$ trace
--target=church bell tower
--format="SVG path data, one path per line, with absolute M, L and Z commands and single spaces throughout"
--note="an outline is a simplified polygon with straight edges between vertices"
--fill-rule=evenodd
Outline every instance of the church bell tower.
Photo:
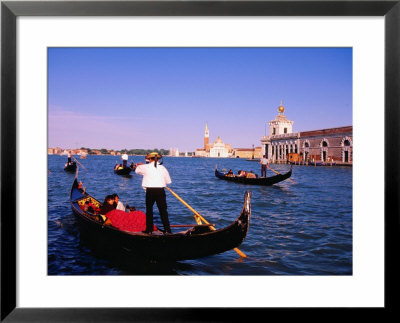
M 208 124 L 206 123 L 204 138 L 204 149 L 208 149 L 209 145 L 209 133 Z

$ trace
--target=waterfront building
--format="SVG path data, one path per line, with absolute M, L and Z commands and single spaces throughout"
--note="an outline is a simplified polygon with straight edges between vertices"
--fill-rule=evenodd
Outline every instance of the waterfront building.
M 196 157 L 231 157 L 232 153 L 232 148 L 230 144 L 225 144 L 219 136 L 217 138 L 211 145 L 209 142 L 209 130 L 207 122 L 206 125 L 204 135 L 204 144 L 203 148 L 200 148 L 196 149 L 195 154 Z
M 256 159 L 260 159 L 262 150 L 261 147 L 256 147 L 254 148 L 234 148 L 232 153 L 232 157 L 237 158 Z
M 352 126 L 347 126 L 309 131 L 297 132 L 292 132 L 293 121 L 287 119 L 284 114 L 285 109 L 281 102 L 278 108 L 278 116 L 273 120 L 269 122 L 269 135 L 261 137 L 262 154 L 267 156 L 272 162 L 286 162 L 291 161 L 308 162 L 332 162 L 351 165 L 353 161 L 353 141 Z
M 209 157 L 209 155 L 207 151 L 205 150 L 207 149 L 201 148 L 197 148 L 194 155 L 197 157 Z
M 169 156 L 175 157 L 179 157 L 179 149 L 177 148 L 170 148 L 169 152 Z

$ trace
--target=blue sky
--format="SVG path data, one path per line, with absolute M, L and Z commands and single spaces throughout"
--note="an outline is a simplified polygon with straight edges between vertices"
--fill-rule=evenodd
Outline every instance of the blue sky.
M 77 148 L 82 147 L 116 149 L 144 148 L 148 149 L 177 147 L 181 151 L 192 151 L 203 146 L 204 129 L 207 121 L 210 132 L 210 143 L 219 136 L 234 148 L 259 146 L 261 137 L 265 135 L 266 124 L 278 114 L 277 109 L 282 99 L 287 118 L 294 121 L 293 132 L 352 125 L 352 48 L 48 48 L 48 147 Z

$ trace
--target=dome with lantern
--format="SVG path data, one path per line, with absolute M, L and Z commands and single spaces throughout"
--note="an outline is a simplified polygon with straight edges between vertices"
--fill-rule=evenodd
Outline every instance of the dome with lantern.
M 278 110 L 279 114 L 283 114 L 285 110 L 284 105 L 283 107 L 282 99 L 279 106 L 278 105 Z

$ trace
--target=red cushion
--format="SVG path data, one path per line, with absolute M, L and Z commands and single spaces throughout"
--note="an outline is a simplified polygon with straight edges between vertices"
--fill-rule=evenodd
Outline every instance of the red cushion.
M 141 211 L 132 211 L 128 213 L 124 211 L 114 209 L 106 214 L 106 215 L 111 221 L 112 226 L 121 230 L 125 231 L 134 232 L 138 232 L 146 230 L 146 214 Z M 153 231 L 157 231 L 157 228 L 154 224 Z

